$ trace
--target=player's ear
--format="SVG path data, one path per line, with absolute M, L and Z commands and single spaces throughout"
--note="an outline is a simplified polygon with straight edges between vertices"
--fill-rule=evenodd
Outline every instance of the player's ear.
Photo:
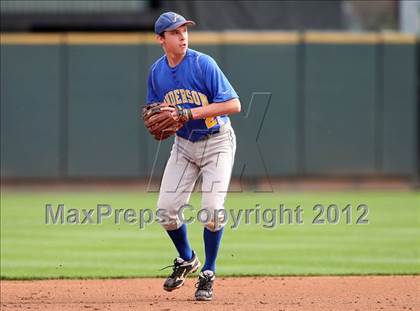
M 160 43 L 158 44 L 163 44 L 165 39 L 165 33 L 161 33 L 163 34 L 156 34 L 156 40 Z

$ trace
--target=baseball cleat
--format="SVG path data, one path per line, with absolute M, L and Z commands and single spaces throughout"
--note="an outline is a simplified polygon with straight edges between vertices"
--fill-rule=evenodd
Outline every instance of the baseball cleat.
M 183 286 L 185 279 L 188 275 L 188 274 L 193 273 L 198 270 L 201 264 L 195 252 L 193 250 L 193 258 L 189 261 L 184 260 L 179 257 L 174 260 L 174 264 L 170 266 L 164 268 L 172 267 L 173 271 L 171 275 L 166 279 L 163 286 L 164 290 L 170 292 L 179 288 Z
M 199 274 L 198 283 L 197 281 L 196 286 L 195 299 L 198 301 L 208 301 L 212 300 L 213 292 L 213 284 L 215 279 L 215 275 L 213 271 L 209 270 L 207 270 L 202 272 Z

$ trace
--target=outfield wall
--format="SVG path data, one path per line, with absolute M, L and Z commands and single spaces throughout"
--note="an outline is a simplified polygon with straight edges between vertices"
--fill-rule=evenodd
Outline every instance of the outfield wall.
M 418 172 L 418 159 L 416 51 L 415 38 L 408 35 L 384 33 L 296 33 L 292 32 L 242 33 L 227 32 L 221 33 L 191 32 L 190 47 L 209 54 L 214 57 L 239 93 L 243 108 L 242 114 L 231 117 L 239 139 L 234 175 L 260 177 L 267 174 L 278 177 L 311 176 L 392 176 L 415 177 Z M 129 33 L 95 34 L 11 34 L 1 33 L 1 177 L 6 178 L 70 178 L 147 177 L 152 170 L 156 178 L 160 176 L 172 143 L 168 140 L 159 145 L 147 133 L 138 117 L 140 107 L 145 100 L 147 72 L 152 62 L 162 55 L 162 50 L 155 42 L 152 34 Z

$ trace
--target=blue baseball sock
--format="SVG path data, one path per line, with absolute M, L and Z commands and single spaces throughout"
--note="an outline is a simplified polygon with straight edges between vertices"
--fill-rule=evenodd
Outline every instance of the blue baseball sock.
M 206 228 L 204 228 L 203 237 L 204 237 L 205 251 L 205 263 L 201 271 L 210 270 L 214 272 L 215 272 L 215 268 L 217 255 L 221 240 L 223 233 L 224 228 L 221 229 L 215 232 L 211 231 Z
M 168 234 L 172 240 L 181 258 L 188 261 L 192 259 L 193 255 L 192 250 L 188 241 L 187 234 L 187 228 L 185 224 L 183 224 L 179 229 L 167 231 Z

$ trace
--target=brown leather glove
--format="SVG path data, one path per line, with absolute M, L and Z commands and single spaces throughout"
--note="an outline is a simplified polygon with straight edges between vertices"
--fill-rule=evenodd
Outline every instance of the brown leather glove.
M 167 104 L 169 103 L 152 103 L 154 104 L 146 105 L 143 109 L 142 116 L 146 127 L 156 140 L 163 140 L 171 136 L 177 132 L 187 121 L 192 120 L 192 114 L 190 109 L 186 109 L 181 107 L 182 106 Z

